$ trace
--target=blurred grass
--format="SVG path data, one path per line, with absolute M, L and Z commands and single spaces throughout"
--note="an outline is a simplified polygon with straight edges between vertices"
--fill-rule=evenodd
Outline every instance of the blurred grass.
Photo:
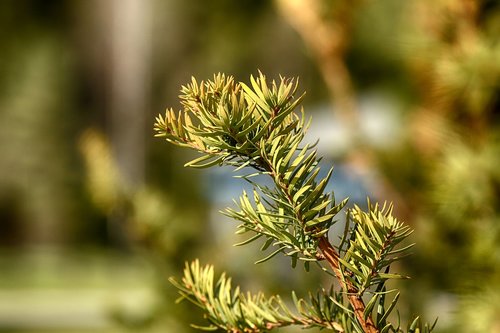
M 10 249 L 0 251 L 0 328 L 1 332 L 121 332 L 110 316 L 115 312 L 125 312 L 131 317 L 143 316 L 154 306 L 155 296 L 152 288 L 154 279 L 153 270 L 147 261 L 139 256 L 95 249 L 88 249 L 76 251 L 61 250 L 47 247 L 18 250 L 15 257 Z

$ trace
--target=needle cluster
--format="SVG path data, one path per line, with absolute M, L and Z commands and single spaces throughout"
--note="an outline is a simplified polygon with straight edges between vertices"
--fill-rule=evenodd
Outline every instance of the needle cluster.
M 417 316 L 403 329 L 398 321 L 397 325 L 388 320 L 399 298 L 399 292 L 385 289 L 386 280 L 405 277 L 390 271 L 390 265 L 404 256 L 410 246 L 398 247 L 411 233 L 411 229 L 393 216 L 391 204 L 382 206 L 369 204 L 366 212 L 356 206 L 347 210 L 345 231 L 336 245 L 329 240 L 329 230 L 337 221 L 336 217 L 346 204 L 346 199 L 337 204 L 333 193 L 325 190 L 333 171 L 332 167 L 322 178 L 319 165 L 321 160 L 313 146 L 302 142 L 309 123 L 305 118 L 303 109 L 296 111 L 305 94 L 297 95 L 297 81 L 283 78 L 269 83 L 260 72 L 258 78 L 250 77 L 250 86 L 222 74 L 215 75 L 213 80 L 198 82 L 194 79 L 181 89 L 180 99 L 183 109 L 178 112 L 168 109 L 156 118 L 155 129 L 157 135 L 176 145 L 196 150 L 201 156 L 185 164 L 190 167 L 201 168 L 224 165 L 232 166 L 237 170 L 251 170 L 241 177 L 251 183 L 255 189 L 250 194 L 245 192 L 235 201 L 235 207 L 226 209 L 223 213 L 239 222 L 237 234 L 250 234 L 247 240 L 237 245 L 244 245 L 263 238 L 261 250 L 274 249 L 256 262 L 264 262 L 281 253 L 291 258 L 293 268 L 300 260 L 308 271 L 310 263 L 315 263 L 336 278 L 337 286 L 327 291 L 323 290 L 305 300 L 292 293 L 295 307 L 291 309 L 277 296 L 265 297 L 263 293 L 253 294 L 240 292 L 239 288 L 233 288 L 230 280 L 224 273 L 216 283 L 212 266 L 201 267 L 197 261 L 187 265 L 182 280 L 170 279 L 179 290 L 182 299 L 187 299 L 203 309 L 209 324 L 205 329 L 222 329 L 228 332 L 262 332 L 283 326 L 298 325 L 304 328 L 318 327 L 339 332 L 431 332 L 434 325 L 423 324 Z M 266 176 L 272 179 L 273 186 L 264 186 L 257 176 Z

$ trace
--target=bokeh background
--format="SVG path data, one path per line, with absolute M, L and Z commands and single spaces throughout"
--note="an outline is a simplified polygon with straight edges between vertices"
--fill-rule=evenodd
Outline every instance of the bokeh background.
M 414 227 L 414 253 L 397 268 L 414 277 L 397 285 L 404 290 L 400 308 L 402 319 L 419 312 L 430 322 L 439 317 L 436 332 L 500 332 L 500 2 L 493 0 L 382 0 L 378 1 L 316 0 L 219 0 L 205 1 L 183 0 L 2 0 L 0 10 L 0 332 L 192 332 L 189 323 L 203 321 L 190 305 L 173 303 L 178 296 L 166 278 L 180 275 L 185 261 L 198 258 L 228 272 L 246 289 L 289 294 L 292 289 L 304 293 L 325 282 L 319 275 L 291 269 L 287 260 L 274 259 L 273 264 L 253 265 L 260 255 L 255 248 L 232 248 L 239 239 L 233 234 L 235 225 L 218 214 L 245 186 L 224 169 L 205 171 L 183 169 L 182 165 L 194 155 L 153 138 L 153 118 L 167 107 L 180 107 L 177 98 L 180 86 L 194 76 L 201 80 L 223 71 L 244 82 L 260 69 L 269 78 L 300 77 L 300 89 L 308 93 L 303 107 L 313 120 L 308 139 L 311 143 L 320 137 L 319 149 L 326 167 L 333 163 L 336 168 L 331 186 L 339 200 L 349 196 L 351 204 L 364 204 L 368 195 L 374 200 L 394 202 L 397 216 Z

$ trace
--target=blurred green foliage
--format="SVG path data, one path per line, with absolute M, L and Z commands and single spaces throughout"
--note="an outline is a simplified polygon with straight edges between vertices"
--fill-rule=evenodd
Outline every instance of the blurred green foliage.
M 405 267 L 414 278 L 410 287 L 416 297 L 407 300 L 409 312 L 434 312 L 435 306 L 443 313 L 436 332 L 498 332 L 498 287 L 500 283 L 499 222 L 500 210 L 499 137 L 500 9 L 497 1 L 426 0 L 422 1 L 320 1 L 320 24 L 329 25 L 327 39 L 335 40 L 340 32 L 342 47 L 320 58 L 297 24 L 314 7 L 315 1 L 295 15 L 283 15 L 283 3 L 300 5 L 301 1 L 117 1 L 7 0 L 0 2 L 0 228 L 2 284 L 0 291 L 20 300 L 21 295 L 47 291 L 49 300 L 54 289 L 79 288 L 86 280 L 77 280 L 65 267 L 70 266 L 103 276 L 96 289 L 117 285 L 130 274 L 141 288 L 157 290 L 146 312 L 114 311 L 116 317 L 137 331 L 156 330 L 181 332 L 190 313 L 173 307 L 174 292 L 167 287 L 166 276 L 178 275 L 184 260 L 202 251 L 203 256 L 215 258 L 252 288 L 268 282 L 278 292 L 284 282 L 307 287 L 307 280 L 284 279 L 290 276 L 282 264 L 276 264 L 276 270 L 258 266 L 250 269 L 258 275 L 250 281 L 245 273 L 244 252 L 221 252 L 219 230 L 206 221 L 211 219 L 209 195 L 200 174 L 180 167 L 189 157 L 176 148 L 169 149 L 152 139 L 153 116 L 176 102 L 177 89 L 193 75 L 202 78 L 217 72 L 231 72 L 240 80 L 260 69 L 270 75 L 300 76 L 308 106 L 325 104 L 331 95 L 339 113 L 339 94 L 334 92 L 324 64 L 341 64 L 346 71 L 335 77 L 349 80 L 353 110 L 359 109 L 359 100 L 368 93 L 389 96 L 399 103 L 397 125 L 403 135 L 388 147 L 376 147 L 365 141 L 354 142 L 350 153 L 332 157 L 347 165 L 352 172 L 368 170 L 379 182 L 369 190 L 380 198 L 394 200 L 397 215 L 413 225 L 418 250 Z M 122 172 L 113 136 L 116 89 L 148 85 L 141 97 L 146 109 L 135 110 L 136 119 L 143 119 L 144 155 L 129 153 L 144 161 L 143 180 L 131 187 Z M 126 37 L 131 51 L 135 40 L 146 40 L 149 49 L 142 74 L 119 82 L 114 67 L 118 59 L 128 60 L 132 55 L 118 52 L 117 36 Z M 139 38 L 122 32 L 114 23 L 131 8 L 139 8 L 150 28 L 138 26 Z M 17 311 L 34 323 L 30 331 L 59 327 L 41 315 L 38 308 L 22 307 Z M 0 298 L 0 330 L 15 330 L 4 321 L 12 309 L 11 298 Z M 117 274 L 113 265 L 94 264 L 109 259 L 111 250 L 130 273 Z M 111 331 L 110 322 L 100 322 L 90 331 Z M 59 278 L 39 282 L 37 273 Z M 59 331 L 87 330 L 70 324 Z M 135 261 L 136 255 L 149 262 L 145 267 Z M 349 132 L 359 134 L 360 127 L 348 125 Z M 41 259 L 48 250 L 53 261 Z M 71 252 L 91 257 L 85 261 Z M 108 302 L 97 297 L 100 305 Z

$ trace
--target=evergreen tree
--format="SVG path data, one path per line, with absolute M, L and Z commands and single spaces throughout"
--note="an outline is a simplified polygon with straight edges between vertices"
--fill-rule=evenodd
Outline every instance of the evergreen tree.
M 227 208 L 223 213 L 239 222 L 237 233 L 251 235 L 242 245 L 264 238 L 263 252 L 272 246 L 274 250 L 256 263 L 264 262 L 281 253 L 289 257 L 294 268 L 301 261 L 306 269 L 313 263 L 338 281 L 330 290 L 322 290 L 303 299 L 292 293 L 294 304 L 293 310 L 278 296 L 267 297 L 261 292 L 254 294 L 241 292 L 239 287 L 233 288 L 230 278 L 223 274 L 215 282 L 213 266 L 200 266 L 198 261 L 187 264 L 181 281 L 170 279 L 179 290 L 182 299 L 188 299 L 204 310 L 209 324 L 206 329 L 221 329 L 231 332 L 260 332 L 291 325 L 299 325 L 305 328 L 318 327 L 343 332 L 431 332 L 434 326 L 422 323 L 419 317 L 413 318 L 405 328 L 389 319 L 398 301 L 399 291 L 386 289 L 387 280 L 405 278 L 390 269 L 392 263 L 403 257 L 411 246 L 401 246 L 401 242 L 411 234 L 412 230 L 392 215 L 392 205 L 368 204 L 368 210 L 364 211 L 357 206 L 347 209 L 345 231 L 337 243 L 330 239 L 329 230 L 337 222 L 336 217 L 346 204 L 346 199 L 337 204 L 333 194 L 324 191 L 334 169 L 332 167 L 325 178 L 318 178 L 320 159 L 313 145 L 301 144 L 308 126 L 303 109 L 299 115 L 295 111 L 305 95 L 297 95 L 297 81 L 282 78 L 269 84 L 262 73 L 256 78 L 252 77 L 250 86 L 222 74 L 215 75 L 214 79 L 199 83 L 194 79 L 181 89 L 182 111 L 167 110 L 165 114 L 157 117 L 155 127 L 157 135 L 176 145 L 196 150 L 202 155 L 187 163 L 188 167 L 203 168 L 219 165 L 229 165 L 238 170 L 252 170 L 241 177 L 255 186 L 252 194 L 244 193 L 235 202 L 237 209 Z M 258 182 L 258 175 L 272 178 L 273 186 L 269 187 Z

